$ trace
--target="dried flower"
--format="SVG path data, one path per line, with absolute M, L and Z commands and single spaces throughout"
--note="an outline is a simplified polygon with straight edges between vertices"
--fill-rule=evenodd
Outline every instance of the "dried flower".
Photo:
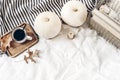
M 74 39 L 75 37 L 75 33 L 73 32 L 69 32 L 67 35 L 68 38 L 70 39 Z

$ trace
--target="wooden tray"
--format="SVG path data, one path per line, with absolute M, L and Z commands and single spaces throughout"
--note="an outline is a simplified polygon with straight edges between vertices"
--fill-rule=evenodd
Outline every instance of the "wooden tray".
M 8 55 L 12 57 L 16 57 L 17 56 L 23 52 L 27 49 L 31 47 L 37 43 L 38 43 L 39 39 L 37 35 L 33 29 L 29 24 L 25 23 L 22 24 L 17 27 L 22 27 L 27 26 L 25 28 L 27 35 L 32 37 L 32 40 L 27 41 L 29 40 L 27 40 L 23 43 L 22 44 L 18 43 L 13 40 L 10 44 L 10 47 L 7 51 Z M 11 32 L 7 34 L 7 36 L 11 36 L 11 33 L 13 32 Z

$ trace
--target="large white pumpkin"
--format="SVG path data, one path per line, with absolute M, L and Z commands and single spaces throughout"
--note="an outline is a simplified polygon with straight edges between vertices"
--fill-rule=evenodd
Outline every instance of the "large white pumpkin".
M 34 28 L 37 33 L 40 37 L 43 37 L 47 39 L 52 38 L 59 34 L 59 33 L 61 30 L 61 22 L 59 18 L 55 13 L 51 12 L 43 12 L 39 14 L 36 18 L 34 24 Z
M 78 1 L 68 1 L 62 8 L 61 12 L 61 16 L 63 20 L 63 21 L 72 26 L 75 27 L 81 26 L 86 20 L 87 16 L 87 8 L 86 7 L 82 2 Z

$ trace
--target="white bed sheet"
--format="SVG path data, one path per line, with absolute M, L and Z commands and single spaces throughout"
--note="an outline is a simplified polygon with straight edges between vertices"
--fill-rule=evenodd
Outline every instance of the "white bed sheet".
M 70 40 L 66 38 L 66 34 L 69 29 L 64 24 L 64 30 L 55 38 L 50 40 L 40 39 L 40 42 L 31 48 L 31 50 L 33 50 L 37 49 L 41 50 L 40 57 L 41 58 L 34 58 L 38 61 L 37 62 L 36 64 L 30 61 L 29 62 L 27 65 L 23 59 L 25 54 L 28 54 L 25 52 L 16 58 L 12 58 L 5 56 L 7 55 L 2 55 L 0 58 L 0 80 L 120 80 L 120 50 L 117 49 L 102 38 L 96 35 L 96 32 L 88 28 L 84 29 L 82 28 L 74 40 Z M 75 32 L 78 30 L 74 30 Z

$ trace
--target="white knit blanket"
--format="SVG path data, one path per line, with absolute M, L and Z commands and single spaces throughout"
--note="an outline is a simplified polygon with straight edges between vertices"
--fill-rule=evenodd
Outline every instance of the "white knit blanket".
M 36 64 L 30 61 L 29 62 L 27 65 L 23 59 L 25 54 L 28 54 L 25 52 L 23 53 L 19 56 L 15 58 L 11 58 L 6 56 L 7 55 L 2 55 L 0 58 L 0 80 L 120 80 L 120 50 L 117 49 L 102 38 L 96 35 L 96 32 L 87 28 L 83 29 L 83 27 L 78 34 L 75 39 L 71 40 L 67 39 L 66 34 L 67 30 L 65 26 L 64 29 L 60 34 L 60 35 L 55 38 L 50 40 L 40 39 L 39 43 L 32 47 L 31 50 L 33 50 L 37 49 L 41 50 L 40 57 L 41 58 L 35 58 L 37 62 Z

